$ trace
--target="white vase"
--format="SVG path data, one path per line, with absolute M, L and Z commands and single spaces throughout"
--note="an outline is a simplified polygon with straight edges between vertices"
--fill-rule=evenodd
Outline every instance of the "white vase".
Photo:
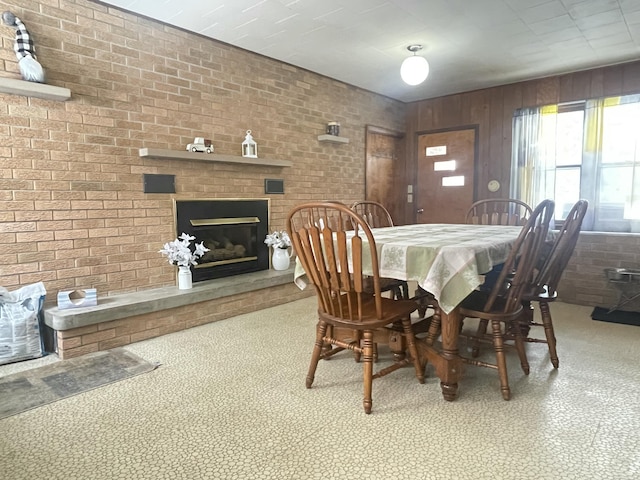
M 285 270 L 289 268 L 290 262 L 290 254 L 288 249 L 274 248 L 272 258 L 272 266 L 274 270 Z
M 178 288 L 182 290 L 185 289 L 192 289 L 192 273 L 189 267 L 183 266 L 179 266 L 178 277 Z

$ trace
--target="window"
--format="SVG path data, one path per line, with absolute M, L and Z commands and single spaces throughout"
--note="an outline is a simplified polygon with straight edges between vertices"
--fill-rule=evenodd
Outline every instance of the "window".
M 556 206 L 555 220 L 562 221 L 575 202 L 581 198 L 587 199 L 590 205 L 588 214 L 583 223 L 583 229 L 588 230 L 630 232 L 640 232 L 640 95 L 630 95 L 566 104 L 520 109 L 514 113 L 513 134 L 511 196 L 534 206 L 546 198 L 554 199 Z

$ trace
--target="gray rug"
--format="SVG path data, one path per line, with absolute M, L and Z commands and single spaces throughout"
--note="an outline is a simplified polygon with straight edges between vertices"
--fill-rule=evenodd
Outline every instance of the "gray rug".
M 17 373 L 0 378 L 0 419 L 5 418 L 68 397 L 153 370 L 158 367 L 119 347 L 112 350 L 93 353 L 81 357 L 61 361 L 48 365 Z

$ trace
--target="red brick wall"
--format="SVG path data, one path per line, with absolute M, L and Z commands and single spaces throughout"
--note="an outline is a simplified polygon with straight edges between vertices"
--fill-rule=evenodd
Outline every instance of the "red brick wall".
M 0 284 L 10 289 L 43 280 L 51 303 L 59 290 L 96 287 L 100 296 L 174 284 L 175 271 L 158 252 L 164 242 L 175 239 L 172 198 L 264 198 L 264 178 L 283 178 L 286 194 L 271 196 L 271 229 L 283 229 L 286 212 L 294 205 L 306 200 L 335 199 L 350 202 L 364 198 L 364 136 L 367 123 L 399 131 L 403 130 L 406 106 L 399 102 L 257 55 L 86 0 L 65 0 L 63 8 L 56 0 L 21 2 L 0 1 L 0 11 L 10 10 L 23 20 L 34 39 L 38 58 L 46 71 L 48 84 L 70 88 L 73 97 L 63 103 L 0 93 Z M 261 157 L 293 161 L 289 168 L 139 158 L 138 148 L 147 147 L 182 151 L 196 135 L 212 139 L 217 153 L 239 155 L 246 129 L 251 129 Z M 16 58 L 13 52 L 14 30 L 1 24 L 0 76 L 18 78 Z M 143 173 L 176 175 L 176 194 L 143 194 Z M 317 142 L 317 137 L 331 119 L 341 122 L 341 134 L 351 140 L 347 146 Z

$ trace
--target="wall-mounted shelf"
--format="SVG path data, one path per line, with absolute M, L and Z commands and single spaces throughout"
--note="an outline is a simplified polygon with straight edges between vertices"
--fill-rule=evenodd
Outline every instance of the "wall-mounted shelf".
M 337 143 L 342 144 L 347 144 L 349 143 L 349 139 L 347 138 L 328 134 L 318 135 L 318 141 L 321 142 Z
M 0 93 L 6 93 L 14 95 L 19 95 L 39 98 L 47 100 L 60 101 L 67 101 L 71 96 L 71 91 L 67 88 L 32 82 L 8 78 L 4 78 L 0 77 Z
M 215 153 L 209 154 L 202 152 L 179 151 L 163 149 L 147 148 L 139 148 L 139 156 L 142 157 L 158 159 L 170 159 L 189 160 L 213 162 L 241 164 L 247 164 L 278 167 L 290 167 L 294 164 L 291 161 L 283 160 L 260 158 L 250 158 L 239 156 L 217 154 Z

